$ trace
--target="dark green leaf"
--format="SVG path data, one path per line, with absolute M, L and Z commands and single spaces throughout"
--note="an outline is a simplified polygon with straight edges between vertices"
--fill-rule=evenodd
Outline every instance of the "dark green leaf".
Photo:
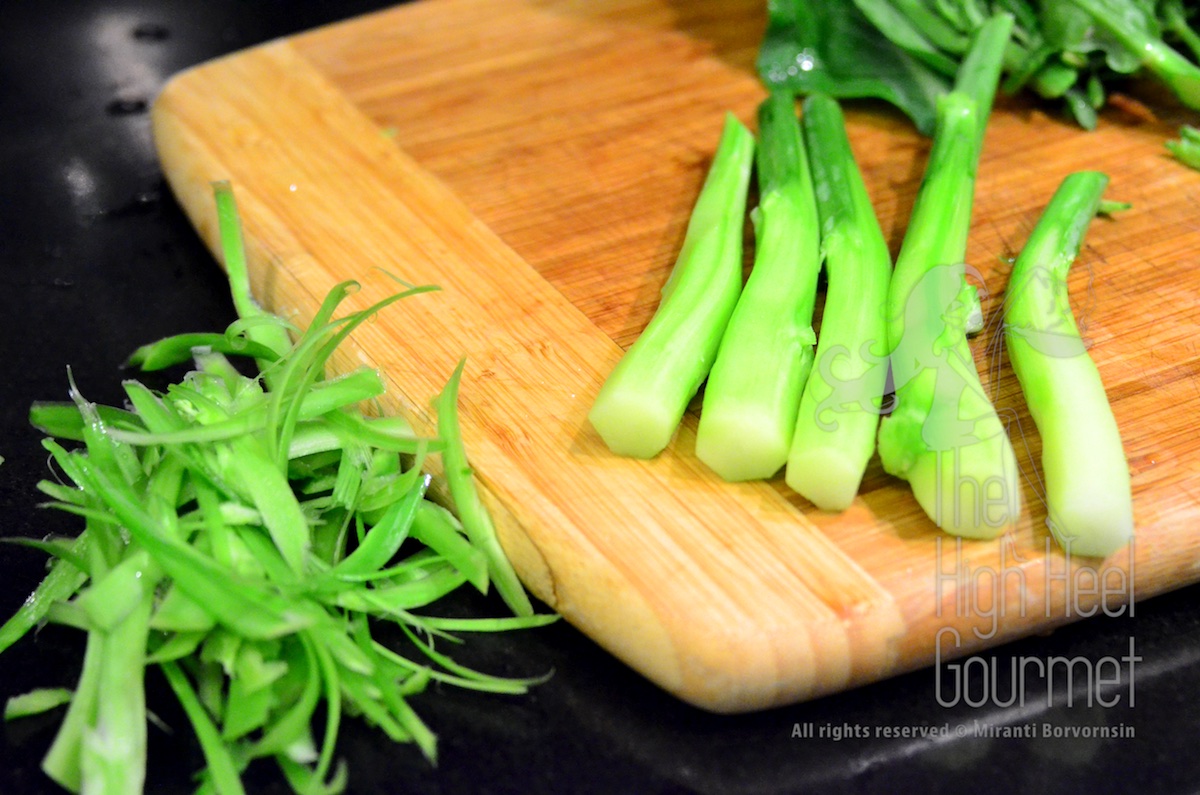
M 807 2 L 803 0 L 779 0 L 769 4 L 768 28 L 758 59 L 759 74 L 769 88 L 789 90 L 798 94 L 821 92 L 843 99 L 871 97 L 888 101 L 905 112 L 921 132 L 931 135 L 936 117 L 936 100 L 950 88 L 949 77 L 903 51 L 879 32 L 852 2 Z

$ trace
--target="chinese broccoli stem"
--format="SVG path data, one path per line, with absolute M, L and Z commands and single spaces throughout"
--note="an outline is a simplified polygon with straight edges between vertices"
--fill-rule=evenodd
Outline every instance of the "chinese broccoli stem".
M 649 459 L 663 450 L 670 441 L 688 404 L 711 369 L 723 333 L 742 289 L 742 241 L 747 190 L 754 159 L 755 141 L 749 130 L 731 115 L 727 115 L 718 148 L 690 219 L 680 253 L 663 290 L 660 304 L 640 338 L 631 346 L 600 389 L 588 418 L 608 447 L 616 454 Z
M 820 263 L 818 218 L 810 173 L 792 93 L 784 92 L 770 95 L 758 108 L 759 140 L 757 159 L 760 203 L 752 215 L 756 229 L 756 254 L 753 267 L 725 331 L 705 389 L 696 442 L 697 457 L 729 482 L 772 477 L 786 462 L 801 396 L 812 365 L 815 339 L 812 322 Z
M 991 112 L 1003 63 L 1003 55 L 1010 41 L 1014 20 L 1010 14 L 998 13 L 977 29 L 972 39 L 972 43 L 957 71 L 954 90 L 972 98 L 975 103 L 977 127 L 976 160 L 982 147 L 987 122 Z
M 43 772 L 62 787 L 72 792 L 80 792 L 84 780 L 81 763 L 84 733 L 94 719 L 98 699 L 105 640 L 99 633 L 89 632 L 85 649 L 81 673 L 74 691 L 74 695 L 56 735 L 42 762 Z
M 844 510 L 853 501 L 873 452 L 887 370 L 887 333 L 884 309 L 892 267 L 890 253 L 850 146 L 840 106 L 833 98 L 815 93 L 804 101 L 802 120 L 820 217 L 827 288 L 816 362 L 805 387 L 787 462 L 786 483 L 822 510 Z
M 933 147 L 891 281 L 887 301 L 890 356 L 896 400 L 893 412 L 881 422 L 878 444 L 884 470 L 908 481 L 919 504 L 937 525 L 955 535 L 974 538 L 992 538 L 1012 527 L 1019 515 L 1020 498 L 1015 457 L 1003 424 L 983 390 L 966 337 L 966 326 L 977 296 L 964 277 L 964 262 L 982 134 L 979 102 L 969 92 L 956 90 L 940 98 Z M 990 62 L 998 75 L 1000 37 L 978 36 L 977 45 L 994 48 L 977 62 Z M 987 92 L 975 94 L 990 102 Z M 978 77 L 967 82 L 980 87 Z
M 1056 192 L 1015 263 L 1006 297 L 1005 334 L 1009 356 L 1042 440 L 1042 461 L 1049 526 L 1056 539 L 1071 553 L 1103 558 L 1127 544 L 1134 533 L 1130 475 L 1119 432 L 1098 372 L 1081 339 L 1068 301 L 1067 274 L 1081 247 L 1083 237 L 1099 206 L 1108 178 L 1097 172 L 1078 172 L 1067 177 Z
M 1007 13 L 997 13 L 975 29 L 969 48 L 964 55 L 957 72 L 954 87 L 955 92 L 965 94 L 974 100 L 977 125 L 974 157 L 977 165 L 983 144 L 987 122 L 990 116 L 1006 53 L 1011 42 L 1014 23 L 1014 17 Z M 973 287 L 969 292 L 970 306 L 965 329 L 969 335 L 979 332 L 983 326 L 982 310 L 977 293 Z

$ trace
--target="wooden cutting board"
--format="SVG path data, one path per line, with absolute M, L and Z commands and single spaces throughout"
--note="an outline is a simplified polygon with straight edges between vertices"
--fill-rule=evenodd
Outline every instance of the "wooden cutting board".
M 1025 516 L 1014 534 L 992 542 L 956 542 L 936 531 L 903 485 L 872 464 L 855 505 L 842 514 L 821 513 L 776 481 L 734 485 L 721 482 L 694 458 L 694 411 L 667 452 L 647 463 L 610 455 L 584 418 L 603 379 L 647 321 L 672 263 L 727 109 L 751 125 L 762 94 L 752 63 L 765 24 L 762 0 L 425 0 L 225 57 L 175 77 L 154 105 L 154 135 L 169 182 L 206 241 L 216 245 L 210 180 L 232 179 L 242 211 L 257 295 L 267 306 L 305 323 L 331 285 L 359 279 L 363 306 L 396 289 L 383 271 L 444 290 L 402 302 L 359 331 L 338 367 L 370 362 L 388 376 L 390 406 L 430 428 L 429 402 L 465 355 L 462 409 L 467 446 L 508 553 L 531 590 L 607 649 L 678 697 L 711 710 L 734 712 L 793 702 L 855 686 L 1097 613 L 1136 610 L 1137 600 L 1200 579 L 1200 462 L 1195 403 L 1200 394 L 1200 175 L 1169 161 L 1161 147 L 1180 117 L 1149 121 L 1114 109 L 1090 135 L 1023 101 L 1002 100 L 985 142 L 969 261 L 982 274 L 987 312 L 997 311 L 1011 263 L 1056 185 L 1072 169 L 1100 169 L 1113 177 L 1109 197 L 1133 202 L 1133 210 L 1094 224 L 1070 282 L 1073 301 L 1114 406 L 1133 476 L 1138 541 L 1106 561 L 1066 559 L 1049 543 L 1037 472 L 1039 441 L 1005 357 L 996 323 L 974 343 L 980 368 L 1010 428 L 1023 470 Z M 849 114 L 852 140 L 887 236 L 898 248 L 929 145 L 884 106 L 856 106 Z

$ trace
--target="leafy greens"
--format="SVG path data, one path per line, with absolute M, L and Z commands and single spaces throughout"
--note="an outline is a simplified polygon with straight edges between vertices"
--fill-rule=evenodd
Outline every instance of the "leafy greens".
M 887 101 L 904 111 L 923 134 L 933 134 L 937 98 L 948 90 L 975 31 L 994 13 L 1010 13 L 1015 20 L 1013 35 L 1004 56 L 1005 90 L 1011 93 L 1026 87 L 1044 98 L 1061 100 L 1078 123 L 1089 130 L 1096 125 L 1096 111 L 1103 106 L 1113 81 L 1144 69 L 1165 83 L 1187 107 L 1200 108 L 1200 70 L 1193 59 L 1200 57 L 1200 39 L 1191 27 L 1193 9 L 1179 0 L 1061 0 L 838 0 L 829 3 L 806 0 L 770 0 L 768 29 L 759 54 L 758 73 L 769 88 L 790 90 L 798 94 L 823 93 L 839 98 L 873 97 Z

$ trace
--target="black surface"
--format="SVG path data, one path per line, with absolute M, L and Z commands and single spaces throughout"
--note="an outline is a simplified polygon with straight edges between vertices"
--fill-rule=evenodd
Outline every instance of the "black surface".
M 473 640 L 464 649 L 465 659 L 495 673 L 536 674 L 553 669 L 554 678 L 525 697 L 499 697 L 433 689 L 413 702 L 440 737 L 440 765 L 431 768 L 413 747 L 392 745 L 353 720 L 345 725 L 341 752 L 350 764 L 352 793 L 556 793 L 1025 792 L 1194 792 L 1200 790 L 1200 709 L 1200 592 L 1195 587 L 1137 604 L 1134 617 L 1092 619 L 979 656 L 1005 677 L 1022 657 L 1079 656 L 1091 663 L 1127 654 L 1132 637 L 1139 657 L 1134 676 L 1108 692 L 1122 700 L 1113 708 L 1086 707 L 1080 694 L 1070 707 L 1060 691 L 1048 710 L 1046 686 L 1031 680 L 1023 709 L 940 707 L 931 670 L 805 704 L 747 716 L 717 717 L 680 704 L 623 667 L 568 626 Z M 71 519 L 39 509 L 35 482 L 48 472 L 39 434 L 27 426 L 26 412 L 32 400 L 65 398 L 68 366 L 83 393 L 97 402 L 120 402 L 121 361 L 138 345 L 173 332 L 222 329 L 233 317 L 225 282 L 162 182 L 150 140 L 146 107 L 169 74 L 208 58 L 384 5 L 370 2 L 96 1 L 0 4 L 0 319 L 3 359 L 0 442 L 0 534 L 35 537 L 72 530 Z M 1111 740 L 986 739 L 793 738 L 795 726 L 843 727 L 873 734 L 891 727 L 976 725 L 1125 725 L 1136 736 Z M 51 627 L 0 655 L 0 698 L 37 686 L 69 686 L 80 665 L 81 636 Z M 150 793 L 186 792 L 200 757 L 160 681 L 150 678 L 151 706 L 178 734 L 151 727 Z M 37 770 L 58 715 L 8 724 L 0 732 L 0 795 L 58 792 Z M 7 618 L 41 577 L 43 555 L 0 544 L 0 612 Z M 276 772 L 268 766 L 249 772 L 250 792 L 284 792 Z M 487 612 L 496 606 L 460 600 L 455 609 Z

